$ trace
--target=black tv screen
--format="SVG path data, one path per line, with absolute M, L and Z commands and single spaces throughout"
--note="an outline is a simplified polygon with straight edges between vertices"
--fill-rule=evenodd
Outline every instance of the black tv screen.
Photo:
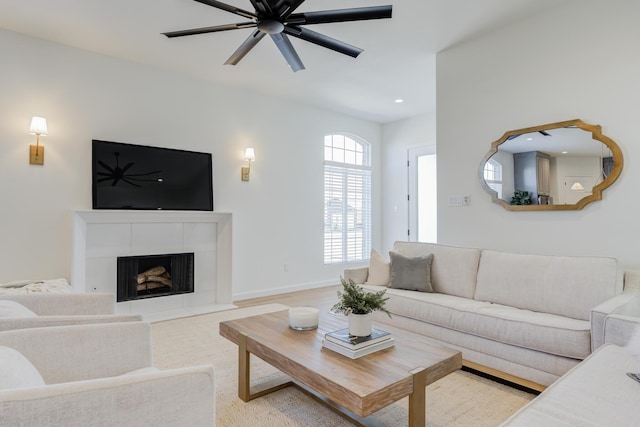
M 212 156 L 206 153 L 97 140 L 92 140 L 92 189 L 94 209 L 182 210 L 213 211 Z

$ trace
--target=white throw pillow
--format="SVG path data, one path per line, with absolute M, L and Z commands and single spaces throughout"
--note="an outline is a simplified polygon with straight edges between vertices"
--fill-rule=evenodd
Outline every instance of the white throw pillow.
M 640 327 L 636 327 L 634 332 L 630 339 L 624 347 L 631 353 L 633 357 L 640 361 Z
M 8 300 L 0 300 L 0 318 L 22 318 L 37 317 L 37 314 L 30 310 L 24 306 L 14 301 Z
M 12 348 L 0 346 L 0 390 L 44 386 L 45 382 L 40 374 L 30 361 L 19 352 Z
M 377 285 L 388 286 L 390 279 L 390 262 L 384 259 L 382 255 L 378 253 L 375 249 L 371 249 L 370 262 L 368 276 L 367 280 L 365 284 L 373 285 Z

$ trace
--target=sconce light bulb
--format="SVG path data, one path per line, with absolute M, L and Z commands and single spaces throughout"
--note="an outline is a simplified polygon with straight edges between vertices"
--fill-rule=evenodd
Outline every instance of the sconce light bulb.
M 255 161 L 255 153 L 254 148 L 253 148 L 250 147 L 245 149 L 245 160 L 250 161 L 248 162 Z

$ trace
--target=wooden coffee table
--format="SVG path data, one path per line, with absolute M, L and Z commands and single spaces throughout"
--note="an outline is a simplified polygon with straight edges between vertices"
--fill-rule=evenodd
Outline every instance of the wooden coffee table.
M 323 347 L 322 342 L 325 333 L 346 328 L 346 318 L 328 313 L 322 313 L 318 330 L 295 331 L 288 328 L 288 311 L 272 313 L 223 322 L 219 325 L 220 335 L 239 345 L 239 360 L 238 395 L 245 402 L 288 386 L 295 386 L 360 425 L 375 425 L 375 419 L 370 415 L 408 395 L 409 399 L 408 426 L 425 426 L 425 408 L 426 386 L 461 368 L 462 359 L 460 352 L 438 346 L 425 337 L 385 325 L 379 327 L 392 333 L 396 346 L 355 359 L 348 358 Z M 258 357 L 286 374 L 286 378 L 256 387 L 250 386 L 250 353 Z

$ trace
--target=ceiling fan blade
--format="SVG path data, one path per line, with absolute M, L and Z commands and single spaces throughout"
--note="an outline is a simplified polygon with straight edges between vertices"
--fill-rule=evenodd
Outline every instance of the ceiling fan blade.
M 105 163 L 103 161 L 99 160 L 97 163 L 105 169 L 112 173 L 115 173 L 114 168 L 113 168 L 109 166 Z
M 254 22 L 244 22 L 242 23 L 230 24 L 214 26 L 198 28 L 188 30 L 184 30 L 162 33 L 164 35 L 169 38 L 171 38 L 209 33 L 225 31 L 239 29 L 255 27 L 258 25 Z
M 245 17 L 245 18 L 256 19 L 257 17 L 255 13 L 244 10 L 215 0 L 194 0 L 200 3 L 214 7 L 238 15 Z
M 267 0 L 250 0 L 256 11 L 258 16 L 273 16 L 273 12 L 271 6 Z
M 225 63 L 225 65 L 237 65 L 240 61 L 266 34 L 259 31 L 260 30 L 255 30 L 242 44 L 229 58 Z
M 364 20 L 392 18 L 392 5 L 379 6 L 332 10 L 300 13 L 290 15 L 284 23 L 301 25 L 306 24 L 315 24 L 341 22 Z
M 293 13 L 305 0 L 279 0 L 276 5 L 272 7 L 282 19 L 285 19 Z
M 275 34 L 270 34 L 271 37 L 289 65 L 294 72 L 305 69 L 304 65 L 298 55 L 290 41 L 286 35 L 281 33 Z
M 121 173 L 123 174 L 135 164 L 133 163 L 129 163 L 122 169 Z
M 283 32 L 289 35 L 318 45 L 355 58 L 364 50 L 330 37 L 305 28 L 290 25 L 286 25 Z

